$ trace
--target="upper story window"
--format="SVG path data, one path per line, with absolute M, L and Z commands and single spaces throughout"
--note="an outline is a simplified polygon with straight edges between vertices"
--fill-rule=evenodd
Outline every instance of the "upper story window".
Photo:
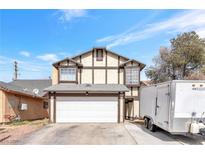
M 129 85 L 135 85 L 139 84 L 139 68 L 137 67 L 129 67 L 125 68 L 125 81 L 126 83 L 124 84 Z
M 60 81 L 76 81 L 76 68 L 60 68 Z
M 103 49 L 97 49 L 96 52 L 96 60 L 98 61 L 102 61 L 103 59 Z

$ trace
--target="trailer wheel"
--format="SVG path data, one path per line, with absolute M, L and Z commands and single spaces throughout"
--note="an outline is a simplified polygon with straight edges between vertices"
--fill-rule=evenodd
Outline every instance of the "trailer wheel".
M 153 132 L 157 131 L 156 130 L 156 126 L 154 125 L 152 120 L 150 119 L 148 123 L 148 129 Z
M 145 129 L 146 128 L 148 128 L 149 119 L 145 117 L 144 122 Z

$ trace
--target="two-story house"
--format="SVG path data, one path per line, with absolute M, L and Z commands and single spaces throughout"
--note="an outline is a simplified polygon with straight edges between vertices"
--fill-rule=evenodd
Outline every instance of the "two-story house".
M 118 122 L 122 122 L 126 119 L 138 117 L 139 115 L 139 98 L 140 72 L 146 65 L 136 60 L 127 58 L 105 48 L 93 48 L 93 49 L 73 57 L 64 59 L 53 64 L 52 69 L 52 86 L 45 89 L 49 94 L 50 104 L 50 118 L 51 122 Z

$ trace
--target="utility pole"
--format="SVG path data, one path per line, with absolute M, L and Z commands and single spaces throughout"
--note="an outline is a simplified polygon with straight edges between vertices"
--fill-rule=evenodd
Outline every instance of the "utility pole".
M 17 61 L 14 61 L 14 69 L 13 80 L 17 80 L 18 78 L 18 65 Z

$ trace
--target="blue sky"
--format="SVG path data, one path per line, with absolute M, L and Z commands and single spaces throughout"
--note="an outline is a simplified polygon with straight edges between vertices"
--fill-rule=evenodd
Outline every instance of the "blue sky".
M 24 79 L 35 79 L 48 78 L 51 74 L 51 64 L 56 61 L 66 57 L 72 56 L 97 46 L 105 46 L 118 53 L 128 57 L 136 59 L 144 63 L 148 66 L 152 64 L 152 59 L 156 54 L 157 56 L 160 46 L 169 46 L 169 40 L 178 34 L 184 32 L 194 30 L 202 37 L 205 37 L 205 10 L 0 10 L 0 81 L 11 81 L 13 74 L 13 61 L 17 59 L 19 70 L 19 78 Z M 146 79 L 143 71 L 140 78 Z

